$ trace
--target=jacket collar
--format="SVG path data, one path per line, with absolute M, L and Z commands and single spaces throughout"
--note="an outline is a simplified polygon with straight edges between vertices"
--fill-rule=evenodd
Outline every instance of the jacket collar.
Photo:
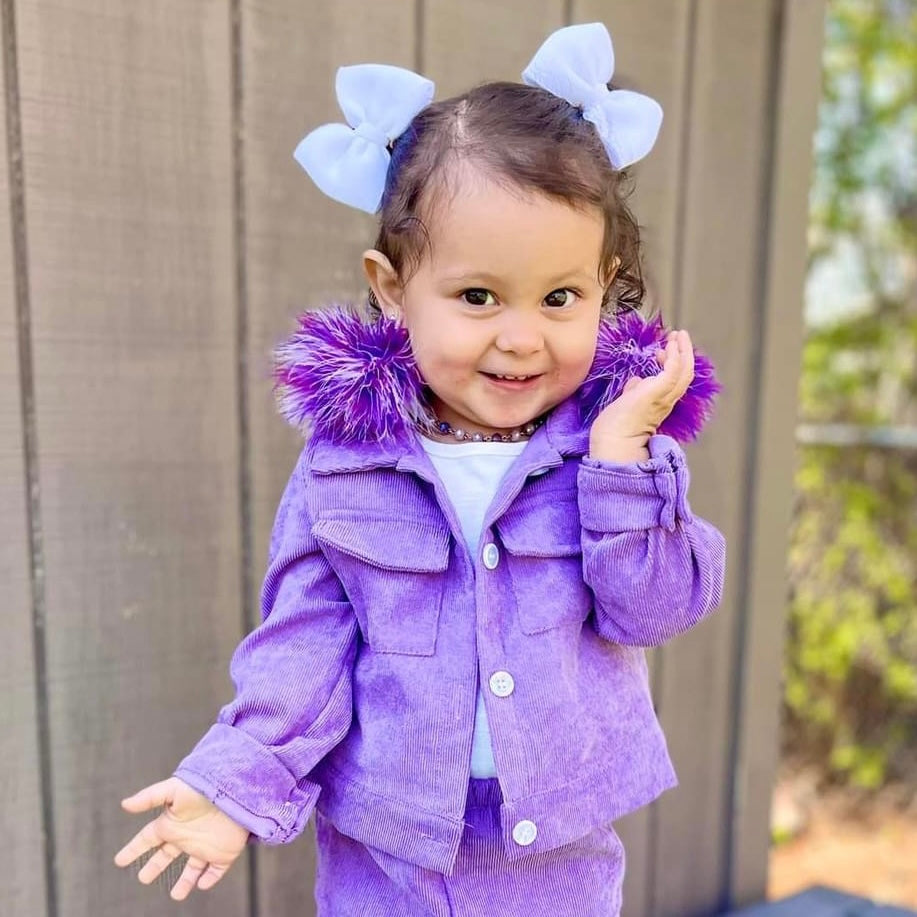
M 392 467 L 400 471 L 412 471 L 424 477 L 429 461 L 415 431 L 406 431 L 401 435 L 373 441 L 358 441 L 339 443 L 318 434 L 311 437 L 309 444 L 311 468 L 315 473 L 326 474 L 363 471 L 383 467 Z M 551 411 L 544 425 L 534 433 L 522 455 L 522 461 L 526 468 L 526 473 L 560 465 L 565 457 L 583 456 L 588 449 L 589 429 L 583 425 L 580 399 L 576 393 Z

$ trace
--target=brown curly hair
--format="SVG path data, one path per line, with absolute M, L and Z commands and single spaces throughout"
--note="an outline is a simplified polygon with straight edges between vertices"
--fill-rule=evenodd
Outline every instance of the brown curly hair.
M 540 192 L 575 207 L 598 207 L 604 214 L 605 229 L 599 281 L 605 286 L 602 307 L 606 313 L 618 314 L 640 308 L 645 295 L 638 224 L 625 203 L 632 189 L 626 171 L 614 169 L 595 129 L 576 107 L 540 88 L 509 82 L 484 83 L 461 95 L 429 105 L 416 116 L 407 129 L 391 146 L 391 156 L 375 248 L 386 255 L 402 280 L 408 279 L 429 243 L 428 222 L 460 163 L 483 168 L 491 179 L 518 188 Z M 371 292 L 370 307 L 379 309 Z

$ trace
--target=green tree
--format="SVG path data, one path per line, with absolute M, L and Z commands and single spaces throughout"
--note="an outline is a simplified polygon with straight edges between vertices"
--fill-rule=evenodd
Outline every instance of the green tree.
M 802 422 L 810 424 L 847 424 L 863 429 L 917 427 L 917 5 L 917 0 L 829 0 L 821 105 L 815 151 L 815 172 L 810 204 L 809 305 L 800 394 Z M 831 774 L 872 789 L 890 777 L 917 774 L 917 496 L 917 449 L 865 443 L 852 445 L 801 445 L 796 508 L 789 562 L 791 586 L 789 630 L 785 667 L 785 755 L 819 760 Z

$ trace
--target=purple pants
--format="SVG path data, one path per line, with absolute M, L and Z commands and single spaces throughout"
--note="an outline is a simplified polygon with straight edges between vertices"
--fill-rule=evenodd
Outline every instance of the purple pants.
M 551 851 L 509 862 L 505 857 L 500 830 L 499 809 L 502 799 L 498 779 L 471 779 L 464 818 L 466 825 L 452 875 L 448 876 L 414 865 L 341 834 L 321 813 L 316 812 L 317 861 L 315 891 L 318 917 L 479 917 L 490 912 L 505 917 L 556 917 L 561 914 L 575 914 L 579 917 L 619 917 L 625 861 L 623 845 L 611 825 L 600 827 L 581 839 Z

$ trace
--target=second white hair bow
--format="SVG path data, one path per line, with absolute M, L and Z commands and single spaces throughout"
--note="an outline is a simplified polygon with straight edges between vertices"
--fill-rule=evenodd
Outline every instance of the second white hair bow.
M 593 123 L 615 168 L 622 169 L 644 157 L 652 148 L 658 135 L 663 116 L 662 107 L 651 97 L 628 90 L 609 90 L 607 86 L 614 72 L 614 53 L 611 37 L 602 22 L 565 27 L 551 34 L 534 56 L 522 74 L 523 82 L 544 89 L 581 109 L 584 119 Z
M 299 142 L 293 155 L 322 192 L 331 198 L 373 214 L 378 211 L 384 191 L 387 172 L 391 157 L 387 146 L 403 133 L 416 115 L 432 101 L 435 87 L 433 82 L 409 70 L 389 65 L 365 64 L 338 68 L 336 79 L 336 96 L 348 124 L 332 123 L 317 127 Z

